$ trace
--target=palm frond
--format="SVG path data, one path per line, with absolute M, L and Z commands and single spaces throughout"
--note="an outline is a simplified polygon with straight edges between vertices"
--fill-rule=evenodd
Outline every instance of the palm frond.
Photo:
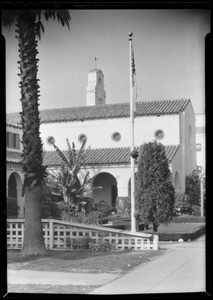
M 48 21 L 50 19 L 56 19 L 57 17 L 59 24 L 60 22 L 62 26 L 64 26 L 66 25 L 70 31 L 70 24 L 71 16 L 69 10 L 45 10 L 44 15 L 46 20 Z
M 68 150 L 68 154 L 70 167 L 74 166 L 73 165 L 73 153 L 70 143 L 68 139 L 66 139 Z
M 84 163 L 83 158 L 85 151 L 86 140 L 84 140 L 79 151 L 78 152 L 76 159 L 76 172 L 78 172 L 80 168 L 80 166 Z
M 66 157 L 60 149 L 54 144 L 55 145 L 53 145 L 57 152 L 60 157 L 64 163 L 68 166 L 69 166 L 69 163 Z

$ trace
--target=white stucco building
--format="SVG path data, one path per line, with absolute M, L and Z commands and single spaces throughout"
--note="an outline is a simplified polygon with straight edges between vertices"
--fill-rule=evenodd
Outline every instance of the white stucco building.
M 93 185 L 103 187 L 94 191 L 92 195 L 95 201 L 105 200 L 114 205 L 117 196 L 122 197 L 127 197 L 130 193 L 130 178 L 131 174 L 130 165 L 130 150 L 131 128 L 129 103 L 106 104 L 106 93 L 104 87 L 104 76 L 102 71 L 98 69 L 94 69 L 89 72 L 87 90 L 87 106 L 81 107 L 72 107 L 57 109 L 51 109 L 40 111 L 41 123 L 41 136 L 44 147 L 44 164 L 50 168 L 54 168 L 60 166 L 60 160 L 53 148 L 46 143 L 48 136 L 54 136 L 57 146 L 62 150 L 67 150 L 66 138 L 69 138 L 70 143 L 74 142 L 77 149 L 79 149 L 83 139 L 87 139 L 87 147 L 91 147 L 86 159 L 87 167 L 93 180 Z M 184 192 L 185 188 L 185 177 L 191 173 L 197 167 L 196 156 L 196 128 L 195 117 L 190 99 L 170 99 L 172 100 L 144 101 L 138 101 L 136 107 L 137 107 L 135 120 L 135 146 L 138 147 L 145 142 L 149 142 L 156 139 L 166 146 L 166 154 L 169 160 L 173 178 L 173 182 L 176 192 Z M 14 169 L 14 176 L 19 175 L 20 180 L 23 180 L 21 172 L 19 172 L 21 158 L 20 156 L 21 148 L 17 152 L 9 147 L 7 152 L 8 174 L 7 182 L 9 187 L 9 183 L 12 165 Z M 20 115 L 12 113 L 7 115 L 8 130 L 12 129 L 22 131 L 16 124 L 20 124 Z

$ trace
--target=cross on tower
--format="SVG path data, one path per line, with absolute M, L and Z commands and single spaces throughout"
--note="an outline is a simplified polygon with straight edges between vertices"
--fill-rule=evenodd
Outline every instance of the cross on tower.
M 97 67 L 96 63 L 97 59 L 96 56 L 94 59 L 95 61 L 95 70 Z

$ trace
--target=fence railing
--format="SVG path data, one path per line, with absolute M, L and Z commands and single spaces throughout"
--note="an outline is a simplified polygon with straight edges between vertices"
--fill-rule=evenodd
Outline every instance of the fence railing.
M 76 243 L 72 243 L 72 241 L 82 241 L 88 239 L 94 243 L 98 243 L 101 237 L 105 241 L 114 244 L 114 248 L 117 250 L 158 250 L 158 235 L 139 232 L 134 232 L 121 230 L 99 226 L 69 222 L 52 219 L 42 219 L 45 244 L 47 249 L 54 250 L 69 250 L 76 249 Z M 24 235 L 24 226 L 25 222 L 24 219 L 7 219 L 7 249 L 21 249 L 23 245 Z

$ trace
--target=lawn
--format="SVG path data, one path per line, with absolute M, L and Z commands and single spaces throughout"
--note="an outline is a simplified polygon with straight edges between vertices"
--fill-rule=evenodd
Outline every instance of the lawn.
M 70 272 L 104 273 L 111 273 L 124 274 L 128 272 L 138 265 L 148 262 L 163 254 L 166 250 L 161 249 L 157 251 L 153 250 L 135 251 L 113 251 L 106 253 L 97 253 L 85 251 L 48 251 L 46 256 L 22 258 L 19 250 L 8 250 L 7 255 L 8 269 L 19 270 L 26 270 Z M 98 287 L 96 286 L 77 286 L 71 285 L 63 286 L 53 285 L 55 286 L 47 285 L 34 285 L 16 284 L 14 285 L 8 284 L 8 293 L 24 293 L 67 294 L 87 294 Z
M 142 263 L 147 262 L 164 253 L 163 250 L 154 251 L 156 250 L 132 251 L 113 251 L 105 253 L 101 252 L 77 251 L 48 251 L 46 256 L 32 257 L 24 258 L 20 256 L 20 250 L 8 250 L 7 257 L 8 269 L 21 270 L 31 270 L 48 271 L 71 272 L 78 272 L 101 273 L 125 273 Z

